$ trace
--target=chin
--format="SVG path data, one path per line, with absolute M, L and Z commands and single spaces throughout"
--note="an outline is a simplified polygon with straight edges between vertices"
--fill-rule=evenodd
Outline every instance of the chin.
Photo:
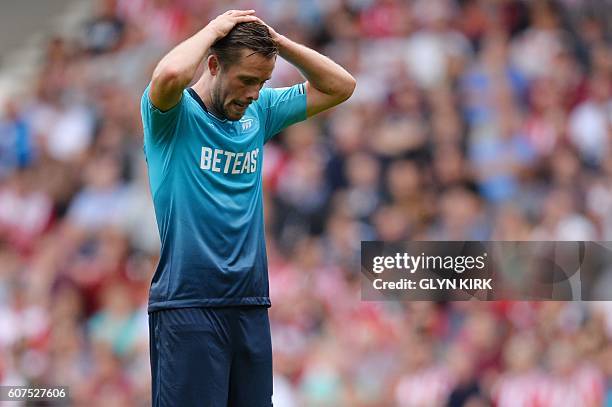
M 243 114 L 229 114 L 231 115 L 226 115 L 226 118 L 230 121 L 236 121 L 242 118 L 243 116 Z
M 236 121 L 240 119 L 244 116 L 245 112 L 230 112 L 226 111 L 225 113 L 225 117 L 229 120 L 232 121 Z

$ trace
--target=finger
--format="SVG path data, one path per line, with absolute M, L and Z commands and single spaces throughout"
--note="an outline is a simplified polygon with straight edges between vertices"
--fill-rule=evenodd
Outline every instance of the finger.
M 256 18 L 258 19 L 254 20 L 265 26 L 270 30 L 273 30 L 271 26 L 269 26 L 266 22 L 259 18 Z
M 236 23 L 249 22 L 257 21 L 257 19 L 255 16 L 251 16 L 248 15 L 244 16 L 232 16 L 236 19 L 235 20 Z
M 263 20 L 258 17 L 255 17 L 256 21 L 257 21 L 262 24 L 267 26 L 267 25 Z
M 229 15 L 235 16 L 250 15 L 256 13 L 254 12 L 256 11 L 251 9 L 249 10 L 231 10 L 226 13 Z

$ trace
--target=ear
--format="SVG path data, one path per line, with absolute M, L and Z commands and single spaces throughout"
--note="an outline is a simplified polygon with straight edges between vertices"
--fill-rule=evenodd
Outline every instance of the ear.
M 212 54 L 210 54 L 207 59 L 207 65 L 210 72 L 213 76 L 217 75 L 221 69 L 219 61 L 216 55 Z

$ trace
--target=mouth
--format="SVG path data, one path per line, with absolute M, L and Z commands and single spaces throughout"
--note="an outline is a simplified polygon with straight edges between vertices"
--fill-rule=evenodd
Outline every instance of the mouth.
M 250 103 L 246 102 L 244 102 L 234 101 L 233 104 L 237 106 L 238 106 L 238 108 L 242 110 L 249 106 Z

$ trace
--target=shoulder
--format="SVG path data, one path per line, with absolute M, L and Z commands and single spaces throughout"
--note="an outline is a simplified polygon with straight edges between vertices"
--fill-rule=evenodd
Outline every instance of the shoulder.
M 297 98 L 306 97 L 306 90 L 305 83 L 299 83 L 291 86 L 274 88 L 268 87 L 262 88 L 258 102 L 263 108 L 269 108 Z
M 162 110 L 156 107 L 153 103 L 150 98 L 150 88 L 151 84 L 149 83 L 143 92 L 141 99 L 141 110 L 144 114 L 145 109 L 157 113 L 163 114 L 185 107 L 190 105 L 193 100 L 189 93 L 189 88 L 184 89 L 182 93 L 182 97 L 176 105 L 171 108 L 167 110 Z

